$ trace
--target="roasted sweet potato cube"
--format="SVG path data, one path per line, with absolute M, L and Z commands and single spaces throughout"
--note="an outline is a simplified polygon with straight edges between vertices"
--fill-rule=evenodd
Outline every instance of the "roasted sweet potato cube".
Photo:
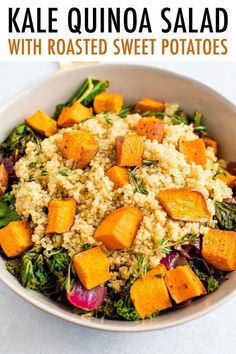
M 32 232 L 30 227 L 28 223 L 24 221 L 12 221 L 5 227 L 1 229 L 0 230 L 0 244 L 3 250 L 7 257 L 14 257 L 18 256 L 32 247 L 33 244 L 31 236 L 32 236 Z
M 204 142 L 206 147 L 212 147 L 215 154 L 216 156 L 218 149 L 218 145 L 216 141 L 212 139 L 207 137 L 204 137 L 202 138 Z
M 91 133 L 83 130 L 77 130 L 79 131 L 64 132 L 62 143 L 60 148 L 62 155 L 65 159 L 70 160 L 75 167 L 82 169 L 86 167 L 94 157 L 96 154 L 98 149 L 98 145 L 95 139 Z
M 93 113 L 93 109 L 91 108 L 84 107 L 80 102 L 76 101 L 72 104 L 73 105 L 68 107 L 64 107 L 59 117 L 57 124 L 61 127 L 70 127 L 74 125 L 79 123 L 87 118 L 91 117 Z
M 236 269 L 236 232 L 230 231 L 224 231 L 217 229 L 211 229 L 203 236 L 202 250 L 202 254 L 208 263 L 212 265 L 217 269 L 224 271 L 231 271 Z
M 157 198 L 170 217 L 175 220 L 178 220 L 194 222 L 206 222 L 211 216 L 210 212 L 208 211 L 206 201 L 202 193 L 196 190 L 192 190 L 191 188 L 186 187 L 184 188 L 177 188 L 165 189 L 159 192 Z
M 107 248 L 112 249 L 122 249 L 130 247 L 133 241 L 140 226 L 141 222 L 143 218 L 143 214 L 136 208 L 132 206 L 128 206 L 117 209 L 106 217 L 103 221 L 98 227 L 94 235 L 95 240 L 103 242 Z
M 59 200 L 55 199 L 50 202 L 48 208 L 48 224 L 46 229 L 46 233 L 48 234 L 57 233 L 63 233 L 69 231 L 74 222 L 75 215 L 76 209 L 76 201 L 72 198 L 64 198 L 66 199 Z
M 166 285 L 164 280 L 165 268 L 164 266 L 158 266 L 158 267 L 148 272 L 144 277 L 139 279 L 133 284 L 131 288 L 130 293 L 131 300 L 136 310 L 142 319 L 158 311 L 163 310 L 172 306 L 171 302 Z
M 119 112 L 122 110 L 123 102 L 123 96 L 120 94 L 103 92 L 103 93 L 100 94 L 96 96 L 95 95 L 93 107 L 94 105 L 94 111 L 98 114 L 106 111 L 110 111 L 118 113 Z
M 111 274 L 109 273 L 109 269 L 110 263 L 109 259 L 105 254 L 100 247 L 94 247 L 78 254 L 74 256 L 73 261 L 74 266 L 78 277 L 83 286 L 87 289 L 91 289 L 107 281 L 111 278 Z
M 187 141 L 182 141 L 181 146 L 181 150 L 185 156 L 187 163 L 193 163 L 193 162 L 199 165 L 205 166 L 206 164 L 206 148 L 203 139 L 200 138 L 198 139 Z
M 184 266 L 179 266 L 175 268 L 171 269 L 166 273 L 164 278 L 170 294 L 171 296 L 177 304 L 187 300 L 207 293 L 205 288 L 201 281 L 195 274 L 192 270 L 189 265 L 182 265 Z
M 136 105 L 136 109 L 140 111 L 141 113 L 151 111 L 160 111 L 160 112 L 164 111 L 165 107 L 165 104 L 162 102 L 147 98 L 144 98 L 144 99 L 137 101 Z
M 146 118 L 142 118 L 138 121 L 137 128 L 137 134 L 141 136 L 145 136 L 149 139 L 152 140 L 156 140 L 160 143 L 161 143 L 164 135 L 164 126 L 163 122 L 160 122 L 160 120 L 155 118 L 156 117 L 144 117 Z
M 117 189 L 124 186 L 124 185 L 128 183 L 129 180 L 126 168 L 117 166 L 114 166 L 107 170 L 106 175 L 114 184 L 114 188 L 112 189 Z
M 143 148 L 143 139 L 141 136 L 135 135 L 128 135 L 124 136 L 121 136 L 117 137 L 117 165 L 120 166 L 126 166 L 130 167 L 135 166 L 141 166 L 142 164 Z
M 57 124 L 55 120 L 54 120 L 49 116 L 41 110 L 40 110 L 36 112 L 36 113 L 29 117 L 25 119 L 26 124 L 32 128 L 35 131 L 40 134 L 44 136 L 49 137 L 57 132 Z
M 220 179 L 221 180 L 227 184 L 228 186 L 232 188 L 236 186 L 236 176 L 231 175 L 230 173 L 223 169 L 221 169 L 221 173 L 216 176 L 216 178 Z
M 7 189 L 8 185 L 8 173 L 3 163 L 0 166 L 0 197 L 4 195 Z

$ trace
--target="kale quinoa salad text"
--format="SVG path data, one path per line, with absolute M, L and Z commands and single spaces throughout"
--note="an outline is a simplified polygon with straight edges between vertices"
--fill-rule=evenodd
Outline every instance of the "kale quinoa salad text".
M 236 183 L 236 163 L 227 164 L 217 157 L 218 143 L 210 137 L 202 122 L 203 118 L 199 111 L 189 117 L 176 103 L 164 103 L 152 98 L 142 98 L 132 106 L 124 107 L 122 94 L 105 92 L 109 85 L 108 81 L 89 78 L 67 102 L 57 105 L 53 117 L 40 110 L 27 117 L 24 122 L 18 125 L 1 145 L 0 184 L 0 245 L 2 256 L 6 258 L 6 267 L 24 287 L 38 292 L 54 300 L 69 306 L 79 315 L 130 321 L 154 318 L 169 311 L 188 305 L 197 298 L 214 292 L 227 277 L 227 273 L 236 269 L 236 200 L 234 194 Z

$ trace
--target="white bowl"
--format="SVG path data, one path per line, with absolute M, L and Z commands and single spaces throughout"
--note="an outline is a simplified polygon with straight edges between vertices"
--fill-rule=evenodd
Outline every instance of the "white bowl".
M 79 68 L 71 71 L 52 75 L 10 101 L 0 109 L 1 128 L 0 133 L 0 141 L 4 140 L 17 123 L 22 122 L 26 116 L 41 108 L 48 113 L 53 113 L 56 104 L 64 101 L 77 89 L 84 79 L 91 76 L 111 81 L 110 91 L 123 93 L 126 103 L 133 103 L 137 100 L 144 97 L 154 98 L 169 102 L 178 102 L 185 111 L 191 114 L 195 111 L 201 111 L 205 117 L 205 123 L 210 132 L 219 142 L 222 148 L 221 154 L 228 160 L 235 160 L 236 140 L 236 126 L 235 122 L 236 112 L 236 107 L 211 89 L 193 80 L 165 71 L 154 68 L 135 65 L 105 64 Z M 134 323 L 81 317 L 73 313 L 67 308 L 35 292 L 23 288 L 14 277 L 5 268 L 5 260 L 0 258 L 0 279 L 10 288 L 29 302 L 46 311 L 65 320 L 87 327 L 111 331 L 123 331 L 127 332 L 157 330 L 180 324 L 194 319 L 212 310 L 230 298 L 236 291 L 236 272 L 233 272 L 228 276 L 229 280 L 223 283 L 221 287 L 214 293 L 195 301 L 191 306 L 158 317 L 154 320 L 147 320 Z

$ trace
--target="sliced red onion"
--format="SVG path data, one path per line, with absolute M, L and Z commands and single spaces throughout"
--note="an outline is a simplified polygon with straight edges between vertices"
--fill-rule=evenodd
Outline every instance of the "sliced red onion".
M 222 201 L 227 204 L 236 205 L 236 197 L 235 196 L 231 198 L 227 198 Z
M 195 263 L 199 268 L 201 270 L 205 273 L 209 275 L 210 277 L 212 274 L 212 272 L 209 266 L 205 260 L 206 259 L 200 258 L 194 258 L 194 261 Z
M 200 252 L 201 248 L 201 239 L 199 236 L 198 238 L 193 241 L 195 242 L 192 242 L 189 244 L 181 246 L 182 247 L 178 250 L 181 255 L 187 259 L 192 259 L 192 254 L 194 253 L 194 249 Z
M 89 290 L 85 289 L 80 283 L 76 282 L 73 287 L 73 288 L 70 293 L 68 291 L 67 294 L 67 298 L 70 303 L 74 306 L 82 309 L 88 311 L 94 310 L 96 309 L 100 306 L 104 299 L 106 295 L 106 290 L 105 286 L 99 286 Z
M 193 247 L 191 244 L 186 245 L 180 246 L 182 247 L 178 250 L 181 256 L 185 257 L 185 258 L 190 260 L 191 258 L 192 260 L 192 256 L 189 254 Z
M 166 256 L 161 259 L 160 263 L 164 265 L 167 269 L 169 269 L 175 266 L 176 263 L 180 257 L 179 253 L 177 251 L 173 251 L 171 252 Z
M 2 162 L 4 165 L 8 173 L 8 178 L 9 176 L 10 183 L 12 183 L 18 180 L 18 179 L 15 172 L 14 165 L 14 164 L 11 159 L 7 158 L 4 158 L 2 161 Z
M 199 238 L 196 238 L 194 242 L 191 243 L 191 244 L 196 250 L 200 251 L 201 249 L 201 242 L 202 244 L 201 240 L 202 241 L 201 237 L 197 237 Z
M 160 263 L 164 265 L 167 269 L 175 268 L 178 266 L 182 265 L 186 265 L 187 263 L 186 259 L 177 251 L 171 251 L 169 254 L 161 259 Z

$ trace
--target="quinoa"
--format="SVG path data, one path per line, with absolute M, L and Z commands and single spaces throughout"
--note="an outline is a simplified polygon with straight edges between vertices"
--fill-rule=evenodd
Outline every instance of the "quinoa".
M 214 201 L 221 201 L 232 196 L 232 190 L 222 180 L 212 178 L 220 167 L 212 147 L 207 148 L 207 162 L 205 167 L 191 163 L 187 163 L 183 154 L 178 149 L 178 143 L 180 139 L 189 140 L 197 139 L 193 126 L 183 124 L 173 125 L 168 115 L 164 119 L 164 137 L 161 144 L 156 140 L 152 141 L 144 137 L 144 159 L 158 161 L 156 166 L 143 166 L 136 170 L 136 174 L 148 191 L 148 195 L 140 194 L 133 184 L 129 183 L 117 190 L 113 190 L 113 184 L 105 174 L 106 170 L 116 164 L 116 140 L 117 136 L 135 133 L 137 123 L 140 118 L 140 114 L 132 114 L 126 118 L 114 117 L 111 126 L 98 115 L 94 119 L 90 119 L 78 126 L 61 130 L 49 138 L 45 139 L 39 144 L 28 142 L 25 156 L 16 163 L 15 167 L 19 182 L 12 188 L 16 199 L 15 205 L 16 211 L 29 221 L 33 229 L 33 242 L 44 247 L 46 255 L 52 248 L 60 246 L 66 249 L 71 257 L 82 250 L 85 243 L 93 245 L 100 245 L 109 258 L 111 263 L 112 277 L 108 284 L 115 292 L 119 292 L 127 280 L 133 273 L 138 264 L 134 254 L 140 254 L 145 258 L 150 268 L 157 266 L 164 255 L 160 243 L 165 236 L 169 246 L 177 246 L 182 237 L 187 234 L 204 234 L 211 227 L 215 227 L 216 223 L 213 217 L 215 213 Z M 144 217 L 135 239 L 131 247 L 124 250 L 109 250 L 102 244 L 94 240 L 93 235 L 97 227 L 105 217 L 118 207 L 133 205 L 142 211 Z M 156 198 L 159 191 L 166 188 L 179 188 L 190 187 L 198 190 L 204 195 L 211 217 L 207 223 L 175 221 L 170 219 Z M 95 157 L 85 169 L 71 169 L 69 162 L 62 158 L 59 149 L 63 133 L 81 128 L 92 133 L 100 146 Z M 48 203 L 54 199 L 58 199 L 71 196 L 77 201 L 77 209 L 74 223 L 69 232 L 59 235 L 45 236 Z M 175 104 L 166 105 L 166 113 L 171 114 L 179 107 Z M 31 162 L 35 162 L 35 167 L 29 168 Z M 41 171 L 46 171 L 43 176 Z

